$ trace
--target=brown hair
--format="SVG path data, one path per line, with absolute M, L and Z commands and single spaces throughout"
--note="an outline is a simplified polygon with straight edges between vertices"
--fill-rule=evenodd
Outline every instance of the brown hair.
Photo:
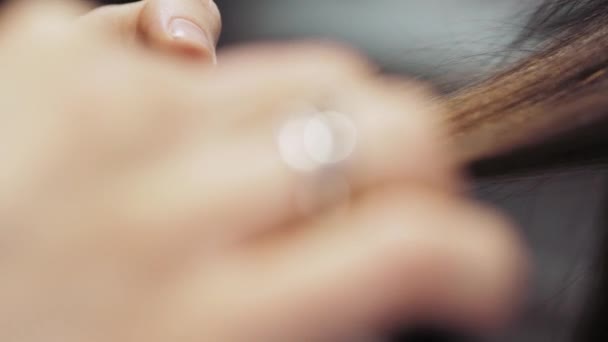
M 511 48 L 516 48 L 528 43 L 537 49 L 530 56 L 476 84 L 448 96 L 446 100 L 449 110 L 447 122 L 460 147 L 462 161 L 467 162 L 483 160 L 474 165 L 483 174 L 510 174 L 513 168 L 547 167 L 554 163 L 570 163 L 580 168 L 586 162 L 608 164 L 608 60 L 608 0 L 548 0 L 535 12 L 529 25 Z M 594 266 L 589 270 L 591 282 L 585 308 L 573 336 L 566 339 L 581 342 L 608 341 L 608 228 L 608 189 L 604 189 L 604 204 L 600 208 L 606 212 L 600 214 L 600 241 Z M 565 340 L 563 336 L 545 336 L 549 339 Z
M 523 44 L 524 39 L 535 39 L 544 33 L 550 38 L 541 41 L 537 52 L 515 65 L 481 82 L 451 95 L 447 101 L 450 111 L 447 121 L 461 147 L 462 158 L 468 162 L 510 152 L 518 148 L 537 145 L 551 140 L 564 141 L 564 137 L 572 132 L 582 132 L 592 127 L 597 127 L 608 112 L 608 0 L 555 0 L 546 2 L 533 16 L 532 23 L 515 45 Z M 583 135 L 590 139 L 592 133 L 588 131 Z

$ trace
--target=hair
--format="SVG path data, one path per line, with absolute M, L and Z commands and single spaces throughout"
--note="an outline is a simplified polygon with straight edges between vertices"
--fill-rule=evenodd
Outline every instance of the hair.
M 530 158 L 521 153 L 511 159 L 529 163 L 532 159 L 541 164 L 549 162 L 549 158 L 561 157 L 569 160 L 575 149 L 587 148 L 602 143 L 600 136 L 605 132 L 603 119 L 608 113 L 608 47 L 608 0 L 550 0 L 544 2 L 533 14 L 530 22 L 511 48 L 532 44 L 537 51 L 520 62 L 472 86 L 462 89 L 447 99 L 449 110 L 447 121 L 462 149 L 462 158 L 466 161 L 484 160 L 490 157 L 513 155 L 515 151 L 535 152 L 535 158 Z M 586 159 L 596 158 L 585 154 Z
M 478 176 L 507 175 L 523 170 L 542 170 L 549 168 L 572 166 L 585 168 L 608 164 L 608 139 L 604 138 L 608 132 L 608 0 L 546 0 L 533 12 L 529 23 L 509 49 L 532 48 L 535 52 L 520 61 L 490 76 L 484 80 L 447 96 L 446 101 L 449 108 L 447 122 L 462 151 L 461 158 L 472 165 L 473 172 Z M 557 339 L 580 342 L 608 341 L 608 219 L 608 188 L 605 188 L 600 216 L 600 241 L 591 273 L 591 281 L 584 309 L 571 336 Z M 558 337 L 546 337 L 553 341 Z

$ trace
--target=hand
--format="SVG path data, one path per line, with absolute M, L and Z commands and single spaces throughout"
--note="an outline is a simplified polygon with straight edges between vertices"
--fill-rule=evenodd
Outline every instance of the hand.
M 175 62 L 119 44 L 102 29 L 73 30 L 72 19 L 82 9 L 39 2 L 12 9 L 0 32 L 0 160 L 0 275 L 0 341 L 335 341 L 366 337 L 387 324 L 434 320 L 481 330 L 502 323 L 516 305 L 526 267 L 524 250 L 509 224 L 503 218 L 462 195 L 462 182 L 440 129 L 433 121 L 441 112 L 418 85 L 379 77 L 366 62 L 341 49 L 311 45 L 270 45 L 239 48 L 225 53 L 222 65 L 214 68 Z M 350 115 L 359 134 L 358 147 L 341 174 L 352 190 L 352 199 L 331 209 L 303 214 L 294 201 L 304 190 L 303 177 L 285 165 L 277 151 L 275 132 L 296 104 L 316 103 L 321 97 L 325 104 Z

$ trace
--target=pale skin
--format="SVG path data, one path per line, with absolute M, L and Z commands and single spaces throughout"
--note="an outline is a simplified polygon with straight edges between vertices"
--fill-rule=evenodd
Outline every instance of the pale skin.
M 0 25 L 0 163 L 4 166 L 0 179 L 0 341 L 48 341 L 359 341 L 388 326 L 430 320 L 485 331 L 502 325 L 517 306 L 527 268 L 524 249 L 510 224 L 500 215 L 468 198 L 465 184 L 436 120 L 442 111 L 417 84 L 378 76 L 367 61 L 342 48 L 312 44 L 262 45 L 236 48 L 216 56 L 215 45 L 220 29 L 220 15 L 213 2 L 201 0 L 151 0 L 100 9 L 85 15 L 79 5 L 42 2 L 10 8 Z M 354 191 L 350 201 L 305 215 L 293 203 L 302 179 L 279 159 L 273 133 L 292 103 L 313 102 L 329 93 L 330 103 L 352 115 L 361 140 L 343 175 Z M 172 18 L 188 19 L 205 33 L 206 43 L 167 28 Z

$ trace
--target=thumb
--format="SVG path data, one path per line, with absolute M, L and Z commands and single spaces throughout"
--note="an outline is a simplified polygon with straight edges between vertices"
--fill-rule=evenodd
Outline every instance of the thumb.
M 199 58 L 215 63 L 216 59 L 215 47 L 221 30 L 221 18 L 219 10 L 213 0 L 149 0 L 144 3 L 143 8 L 138 20 L 138 31 L 145 41 L 154 47 L 188 56 Z
M 128 44 L 142 42 L 155 49 L 211 62 L 216 62 L 215 47 L 221 28 L 221 20 L 218 8 L 212 0 L 146 0 L 128 4 L 103 6 L 85 15 L 79 19 L 80 25 L 109 33 Z

